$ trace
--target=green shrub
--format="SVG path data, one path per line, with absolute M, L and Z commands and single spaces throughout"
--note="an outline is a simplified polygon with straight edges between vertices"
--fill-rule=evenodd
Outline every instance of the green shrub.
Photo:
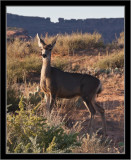
M 12 85 L 11 85 L 7 87 L 7 112 L 14 112 L 19 109 L 18 105 L 20 100 L 20 97 L 23 96 L 25 97 L 23 98 L 26 104 L 36 105 L 40 102 L 41 102 L 42 99 L 44 99 L 44 93 L 42 92 L 37 91 L 33 92 L 29 92 L 29 94 L 25 96 L 26 95 L 21 92 L 16 84 Z
M 43 98 L 44 100 L 44 93 L 42 92 L 32 92 L 34 93 L 29 93 L 29 97 L 24 97 L 28 104 L 30 104 L 37 105 Z
M 124 51 L 125 50 L 121 51 L 118 53 L 114 53 L 108 56 L 107 56 L 104 58 L 100 60 L 95 64 L 94 65 L 95 68 L 104 69 L 112 68 L 112 69 L 116 68 L 120 68 L 124 67 Z
M 20 100 L 20 94 L 21 94 L 19 90 L 18 91 L 17 87 L 13 86 L 11 86 L 7 88 L 7 106 L 8 104 L 7 112 L 13 112 L 17 110 L 18 109 L 18 105 Z
M 25 110 L 24 107 L 23 101 L 23 97 L 22 97 L 19 103 L 19 111 L 16 111 L 16 114 L 7 114 L 7 142 L 8 152 L 11 153 L 60 153 L 71 152 L 72 147 L 77 146 L 81 145 L 80 144 L 77 140 L 77 133 L 74 133 L 66 134 L 64 130 L 60 125 L 58 126 L 51 126 L 47 123 L 45 118 L 37 115 L 37 109 L 39 108 L 39 104 L 31 109 Z

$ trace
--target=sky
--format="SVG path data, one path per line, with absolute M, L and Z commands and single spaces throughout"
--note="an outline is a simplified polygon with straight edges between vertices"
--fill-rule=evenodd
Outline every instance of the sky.
M 83 6 L 75 7 L 69 6 L 65 7 L 61 6 L 57 7 L 52 6 L 52 7 L 45 6 L 33 7 L 25 6 L 21 7 L 17 6 L 9 6 L 6 8 L 6 12 L 9 13 L 26 16 L 40 17 L 44 17 L 45 18 L 50 17 L 52 22 L 58 22 L 58 18 L 71 19 L 79 19 L 96 18 L 124 18 L 124 6 L 105 6 L 101 7 L 95 6 L 94 7 L 90 6 L 91 7 Z

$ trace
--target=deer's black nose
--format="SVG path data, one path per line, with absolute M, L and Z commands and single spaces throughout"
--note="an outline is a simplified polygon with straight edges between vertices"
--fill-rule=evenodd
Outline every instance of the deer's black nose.
M 42 57 L 45 58 L 48 56 L 46 54 L 42 54 Z

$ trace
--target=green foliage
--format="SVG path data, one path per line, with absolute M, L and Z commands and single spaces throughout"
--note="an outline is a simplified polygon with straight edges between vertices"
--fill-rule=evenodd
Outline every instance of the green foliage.
M 28 98 L 25 97 L 28 102 L 29 103 L 34 105 L 37 105 L 44 98 L 44 95 L 42 95 L 41 93 L 38 92 L 34 92 L 33 94 L 30 93 Z M 44 93 L 43 93 L 44 94 Z
M 118 53 L 114 53 L 110 55 L 105 57 L 105 58 L 100 60 L 95 64 L 94 65 L 95 68 L 105 69 L 112 68 L 112 69 L 116 68 L 120 68 L 124 67 L 124 51 L 125 50 L 121 51 Z
M 121 146 L 119 147 L 124 146 L 124 142 L 119 142 L 119 144 L 117 145 Z
M 7 112 L 14 112 L 19 109 L 18 105 L 20 100 L 20 98 L 23 94 L 19 89 L 17 85 L 15 83 L 14 85 L 8 86 L 7 89 Z M 25 102 L 25 103 L 31 105 L 29 104 L 36 105 L 43 99 L 44 99 L 44 93 L 42 92 L 36 91 L 34 92 L 29 92 L 29 93 L 28 97 L 27 94 L 25 97 L 25 94 L 23 98 Z
M 46 119 L 44 117 L 40 116 L 37 115 L 37 109 L 39 108 L 40 104 L 39 104 L 31 109 L 26 110 L 24 109 L 29 107 L 25 106 L 23 101 L 23 97 L 22 97 L 19 103 L 19 110 L 18 112 L 17 110 L 15 114 L 7 114 L 7 142 L 8 152 L 11 153 L 60 153 L 71 152 L 71 148 L 75 146 L 79 146 L 80 144 L 77 140 L 77 136 L 76 132 L 75 134 L 69 133 L 71 134 L 66 134 L 64 130 L 61 126 L 49 126 Z
M 51 143 L 50 142 L 48 149 L 47 147 L 47 152 L 50 153 L 54 150 L 55 150 L 56 145 L 55 141 L 56 137 L 54 136 Z
M 18 87 L 12 86 L 11 86 L 7 88 L 7 111 L 10 112 L 14 111 L 18 109 L 18 104 L 20 100 L 20 91 L 16 88 Z

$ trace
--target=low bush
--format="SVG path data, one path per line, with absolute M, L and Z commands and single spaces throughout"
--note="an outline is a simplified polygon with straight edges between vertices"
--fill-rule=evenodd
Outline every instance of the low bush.
M 28 46 L 27 42 L 25 42 L 19 39 L 20 38 L 15 38 L 13 42 L 7 42 L 7 54 L 9 57 L 13 57 L 17 58 L 20 57 L 20 58 L 24 57 L 24 56 L 29 54 L 30 52 L 30 48 Z
M 124 46 L 124 32 L 122 32 L 121 31 L 120 36 L 117 40 L 117 45 L 119 48 L 123 48 Z
M 108 50 L 109 51 L 113 50 L 114 49 L 119 50 L 124 48 L 124 43 L 125 45 L 124 38 L 124 32 L 121 32 L 119 37 L 117 38 L 116 36 L 116 39 L 112 41 L 112 43 L 107 44 L 106 47 Z
M 112 69 L 117 68 L 123 68 L 124 66 L 124 50 L 121 51 L 117 53 L 114 53 L 108 56 L 107 56 L 104 58 L 100 60 L 95 64 L 94 65 L 95 68 L 103 69 L 107 69 L 112 68 Z
M 44 99 L 44 93 L 42 92 L 38 92 L 40 91 L 37 92 L 29 93 L 29 96 L 28 97 L 24 97 L 25 101 L 26 99 L 27 104 L 31 104 L 36 105 L 43 100 L 41 99 Z
M 21 40 L 18 38 L 16 38 L 12 41 L 8 41 L 7 44 L 7 54 L 9 57 L 22 58 L 23 58 L 27 55 L 36 54 L 40 54 L 40 50 L 38 46 L 38 43 L 36 37 L 34 39 L 30 39 L 32 40 L 26 42 L 26 41 Z
M 7 105 L 10 107 L 7 107 L 7 112 L 13 112 L 17 110 L 18 109 L 18 105 L 20 100 L 21 93 L 20 92 L 16 86 L 9 86 L 7 89 Z
M 39 103 L 36 107 L 32 107 L 32 109 L 25 110 L 24 108 L 23 97 L 22 97 L 19 103 L 19 111 L 16 111 L 16 114 L 7 114 L 7 152 L 10 153 L 67 153 L 71 152 L 73 147 L 75 146 L 79 146 L 80 144 L 77 140 L 77 133 L 71 133 L 67 134 L 61 126 L 49 126 L 46 120 L 43 116 L 38 116 L 37 114 L 37 110 L 39 107 Z

